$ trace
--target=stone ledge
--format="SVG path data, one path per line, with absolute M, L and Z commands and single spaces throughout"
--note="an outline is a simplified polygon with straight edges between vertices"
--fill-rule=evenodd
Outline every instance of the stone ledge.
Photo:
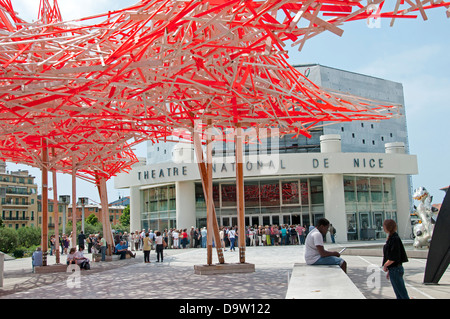
M 365 299 L 364 295 L 359 290 L 343 270 L 338 266 L 310 266 L 310 265 L 295 263 L 289 283 L 285 299 Z
M 200 275 L 214 275 L 223 274 L 244 273 L 250 273 L 255 272 L 255 265 L 248 263 L 234 263 L 230 264 L 224 263 L 226 264 L 203 265 L 194 265 L 194 273 Z
M 361 248 L 347 248 L 342 254 L 342 256 L 349 255 L 360 256 L 364 256 L 383 257 L 383 249 L 381 248 L 378 249 L 374 248 L 367 249 Z M 428 250 L 406 250 L 406 255 L 407 253 L 408 258 L 427 259 L 428 254 Z
M 46 273 L 63 272 L 67 272 L 68 265 L 64 264 L 53 264 L 55 265 L 39 266 L 34 267 L 34 273 Z

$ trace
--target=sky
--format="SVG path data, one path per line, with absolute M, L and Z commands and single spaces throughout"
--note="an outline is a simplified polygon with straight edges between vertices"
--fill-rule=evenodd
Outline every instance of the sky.
M 314 63 L 402 83 L 404 91 L 410 153 L 417 156 L 419 174 L 412 177 L 413 189 L 424 186 L 433 197 L 433 204 L 441 204 L 445 194 L 440 188 L 450 186 L 450 169 L 449 165 L 450 151 L 450 110 L 450 32 L 450 20 L 446 16 L 444 7 L 425 11 L 429 19 L 424 22 L 419 12 L 417 19 L 397 19 L 393 27 L 390 27 L 390 19 L 386 19 L 375 25 L 368 25 L 366 21 L 358 21 L 350 22 L 341 27 L 344 31 L 342 37 L 325 32 L 307 41 L 300 53 L 297 47 L 286 46 L 289 52 L 288 62 L 293 65 L 299 64 Z M 134 4 L 138 0 L 58 0 L 63 20 L 70 20 L 99 13 L 116 10 Z M 13 5 L 19 16 L 28 21 L 36 20 L 40 0 L 12 0 Z M 77 197 L 88 197 L 94 202 L 100 202 L 96 187 L 92 184 L 81 180 L 77 180 Z M 58 195 L 71 195 L 71 179 L 69 175 L 58 174 Z M 28 169 L 31 175 L 35 176 L 39 189 L 37 193 L 41 193 L 41 173 L 39 169 L 7 162 L 7 170 Z M 110 202 L 121 196 L 128 196 L 130 191 L 114 189 L 113 177 L 108 183 L 108 198 Z M 137 146 L 135 152 L 138 157 L 146 157 L 146 142 Z M 386 1 L 385 7 L 393 7 L 396 1 Z M 49 198 L 53 196 L 50 191 Z

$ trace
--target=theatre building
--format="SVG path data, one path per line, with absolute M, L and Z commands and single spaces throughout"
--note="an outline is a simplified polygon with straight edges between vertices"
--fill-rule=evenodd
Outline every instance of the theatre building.
M 382 227 L 383 220 L 389 218 L 396 220 L 399 226 L 398 232 L 402 238 L 408 238 L 411 232 L 410 215 L 412 204 L 410 175 L 418 173 L 417 156 L 409 154 L 406 120 L 404 113 L 397 118 L 378 122 L 352 122 L 322 126 L 312 131 L 312 138 L 287 136 L 267 138 L 257 145 L 246 144 L 244 148 L 244 172 L 245 218 L 246 225 L 272 225 L 291 224 L 313 225 L 319 218 L 326 217 L 337 230 L 337 240 L 341 242 L 385 237 Z M 206 206 L 200 177 L 192 146 L 182 143 L 171 143 L 147 144 L 147 157 L 134 166 L 131 172 L 121 174 L 114 179 L 116 188 L 128 188 L 130 192 L 130 230 L 199 227 L 206 226 Z M 313 81 L 323 87 L 389 103 L 404 105 L 402 84 L 315 64 L 296 67 Z M 233 143 L 215 142 L 213 154 L 213 196 L 219 226 L 237 226 L 235 161 Z M 251 129 L 243 134 L 252 135 Z

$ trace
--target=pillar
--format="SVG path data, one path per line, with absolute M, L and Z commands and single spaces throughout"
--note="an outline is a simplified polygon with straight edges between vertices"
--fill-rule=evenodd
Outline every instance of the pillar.
M 408 175 L 395 175 L 395 193 L 397 205 L 397 224 L 398 228 L 397 231 L 401 239 L 410 239 L 411 230 L 410 213 L 412 209 L 411 205 L 412 195 L 410 191 L 410 182 L 409 184 L 410 176 Z M 405 154 L 405 146 L 403 142 L 395 142 L 391 143 L 385 143 L 385 152 L 388 154 Z
M 141 205 L 140 191 L 139 187 L 131 187 L 130 190 L 130 232 L 133 232 L 137 230 L 140 232 L 142 230 L 141 217 L 142 208 Z
M 323 173 L 323 190 L 324 200 L 325 218 L 329 220 L 337 232 L 336 242 L 342 243 L 343 242 L 347 242 L 347 226 L 345 204 L 344 186 L 343 179 L 343 174 L 327 174 Z M 341 136 L 336 134 L 332 134 L 328 135 L 324 135 L 320 137 L 321 153 L 336 153 L 341 152 Z M 331 242 L 331 238 L 328 232 L 326 241 Z
M 195 183 L 192 181 L 185 181 L 181 182 L 176 182 L 176 213 L 177 229 L 186 229 L 190 230 L 192 226 L 196 227 L 196 220 L 195 197 Z

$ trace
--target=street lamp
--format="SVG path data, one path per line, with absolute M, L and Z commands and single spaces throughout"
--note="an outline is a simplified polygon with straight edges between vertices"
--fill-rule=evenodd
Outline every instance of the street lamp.
M 87 205 L 89 199 L 86 197 L 79 197 L 78 199 L 78 203 L 81 204 L 82 208 L 82 228 L 83 234 L 85 231 L 84 227 L 85 215 L 85 205 Z
M 63 228 L 62 233 L 65 234 L 66 234 L 66 218 L 67 206 L 70 202 L 70 195 L 60 195 L 59 197 L 59 201 L 63 203 L 64 207 L 63 214 L 63 220 L 62 225 L 63 223 Z

